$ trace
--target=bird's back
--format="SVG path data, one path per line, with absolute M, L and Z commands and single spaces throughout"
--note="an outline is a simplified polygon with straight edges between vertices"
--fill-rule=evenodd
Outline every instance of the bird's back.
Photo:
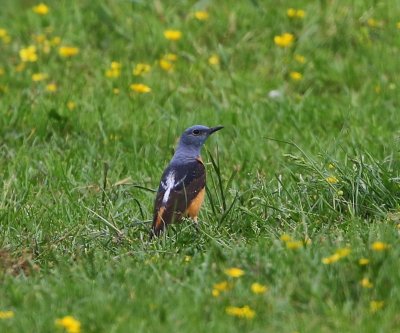
M 152 231 L 152 235 L 159 235 L 162 230 L 169 224 L 180 221 L 187 213 L 188 209 L 192 203 L 197 203 L 201 196 L 201 202 L 204 195 L 204 190 L 206 179 L 205 167 L 200 158 L 198 158 L 180 162 L 171 162 L 164 172 L 161 179 L 156 198 L 155 203 Z

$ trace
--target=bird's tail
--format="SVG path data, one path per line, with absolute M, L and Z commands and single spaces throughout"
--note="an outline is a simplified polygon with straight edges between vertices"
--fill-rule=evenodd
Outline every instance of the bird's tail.
M 154 215 L 152 229 L 151 227 L 150 234 L 150 238 L 151 240 L 154 236 L 158 236 L 162 233 L 161 232 L 165 230 L 168 223 L 165 218 L 166 217 L 164 213 L 165 213 L 166 207 L 162 206 L 156 211 Z

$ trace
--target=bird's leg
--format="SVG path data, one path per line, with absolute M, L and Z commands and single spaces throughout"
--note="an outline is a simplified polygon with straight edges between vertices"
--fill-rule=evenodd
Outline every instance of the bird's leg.
M 199 227 L 198 218 L 196 215 L 195 217 L 193 217 L 194 226 L 196 230 L 197 233 L 201 232 L 200 231 Z

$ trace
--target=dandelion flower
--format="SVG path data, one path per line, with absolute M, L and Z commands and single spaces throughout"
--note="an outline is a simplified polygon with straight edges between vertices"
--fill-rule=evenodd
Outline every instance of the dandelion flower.
M 368 278 L 363 278 L 360 282 L 361 286 L 364 288 L 372 288 L 373 286 L 373 285 Z
M 61 38 L 58 36 L 53 37 L 50 41 L 50 43 L 52 46 L 56 46 L 60 44 L 61 42 Z
M 283 33 L 285 34 L 275 36 L 274 39 L 274 43 L 278 46 L 283 47 L 281 48 L 289 47 L 293 44 L 294 40 L 294 35 L 290 33 Z
M 218 55 L 214 54 L 215 55 L 211 55 L 208 60 L 208 63 L 213 66 L 218 66 L 220 63 L 220 59 Z
M 49 7 L 43 3 L 40 3 L 32 8 L 33 12 L 40 15 L 47 15 L 49 11 Z
M 224 271 L 226 275 L 227 275 L 234 278 L 238 278 L 244 275 L 245 273 L 242 269 L 234 267 L 232 268 L 227 269 Z
M 287 242 L 292 240 L 292 237 L 289 235 L 285 233 L 280 236 L 280 240 L 284 242 Z
M 263 293 L 267 292 L 268 288 L 267 286 L 261 284 L 256 282 L 251 285 L 251 291 L 255 294 L 263 294 Z
M 330 176 L 325 179 L 329 184 L 336 184 L 340 181 L 334 176 Z
M 71 111 L 75 109 L 76 107 L 76 103 L 72 101 L 68 101 L 66 105 L 69 110 Z
M 151 69 L 151 66 L 149 64 L 143 63 L 138 63 L 133 70 L 132 73 L 135 76 L 140 76 L 149 73 Z
M 15 314 L 13 313 L 15 312 L 8 310 L 10 311 L 0 311 L 0 320 L 3 319 L 8 319 L 13 318 Z
M 58 319 L 55 321 L 55 325 L 59 327 L 63 328 L 69 333 L 80 333 L 81 324 L 78 320 L 71 316 L 65 316 L 65 317 Z
M 11 38 L 8 33 L 6 29 L 0 28 L 0 38 L 4 44 L 8 44 L 11 40 Z
M 119 95 L 120 93 L 120 89 L 118 88 L 113 88 L 113 92 L 115 95 Z
M 303 64 L 306 62 L 306 58 L 303 55 L 297 54 L 294 57 L 295 61 L 301 64 Z
M 328 257 L 323 258 L 322 261 L 323 264 L 330 264 L 334 263 L 347 256 L 351 253 L 351 249 L 346 247 L 347 248 L 340 248 L 336 250 L 334 254 Z
M 389 245 L 385 243 L 380 241 L 378 241 L 374 242 L 371 246 L 371 249 L 375 251 L 383 251 L 388 249 L 389 247 Z
M 209 17 L 209 13 L 205 11 L 196 11 L 194 14 L 194 16 L 197 20 L 201 21 L 205 21 L 208 20 Z
M 50 83 L 46 86 L 46 90 L 49 92 L 56 92 L 57 90 L 57 85 L 54 83 Z
M 342 258 L 343 258 L 347 256 L 351 253 L 351 249 L 347 247 L 343 248 L 341 248 L 337 249 L 335 253 L 339 255 L 341 259 Z
M 39 82 L 47 79 L 48 77 L 49 76 L 45 73 L 34 73 L 33 75 L 32 73 L 31 79 L 32 77 L 32 81 L 37 82 Z
M 299 72 L 295 71 L 291 71 L 293 72 L 290 72 L 290 76 L 292 80 L 297 81 L 303 80 L 302 79 L 303 75 Z
M 78 54 L 79 52 L 79 48 L 70 46 L 63 46 L 58 49 L 58 51 L 59 55 L 63 57 L 72 57 Z
M 306 14 L 304 10 L 300 9 L 298 9 L 296 13 L 296 17 L 302 19 L 300 18 L 304 18 Z
M 366 258 L 360 258 L 358 262 L 358 263 L 360 266 L 364 266 L 369 264 L 370 260 Z
M 255 315 L 255 311 L 250 308 L 248 305 L 241 307 L 230 306 L 226 308 L 226 313 L 231 316 L 248 319 L 253 319 Z
M 178 57 L 176 54 L 172 53 L 168 53 L 164 55 L 163 58 L 164 59 L 168 61 L 173 62 L 177 61 Z
M 140 83 L 130 84 L 130 89 L 134 91 L 134 92 L 141 93 L 149 93 L 151 92 L 151 88 L 148 86 L 144 84 Z
M 384 304 L 384 301 L 377 301 L 375 300 L 370 302 L 370 310 L 372 313 L 376 313 L 378 311 L 383 308 Z
M 226 281 L 222 281 L 224 282 L 217 283 L 213 285 L 212 294 L 214 297 L 218 297 L 221 293 L 230 289 L 230 286 L 228 282 Z
M 164 37 L 169 40 L 173 41 L 177 41 L 181 39 L 182 37 L 182 32 L 178 30 L 165 30 L 164 33 Z
M 161 59 L 159 62 L 159 66 L 165 71 L 171 71 L 173 69 L 174 65 L 170 62 L 164 59 Z
M 293 249 L 293 250 L 301 248 L 303 245 L 304 244 L 300 241 L 292 240 L 294 241 L 287 241 L 286 243 L 286 247 L 289 249 Z
M 383 22 L 381 21 L 379 21 L 373 18 L 369 18 L 367 21 L 367 25 L 372 28 L 377 28 L 383 26 Z
M 191 261 L 192 260 L 192 256 L 187 255 L 184 257 L 184 261 L 187 263 Z
M 106 77 L 111 78 L 116 78 L 120 76 L 121 74 L 121 70 L 122 64 L 118 62 L 114 61 L 112 62 L 111 63 L 110 67 L 105 73 Z
M 22 61 L 25 62 L 36 62 L 38 58 L 37 54 L 37 50 L 35 46 L 31 45 L 26 48 L 22 48 L 19 52 L 19 55 Z

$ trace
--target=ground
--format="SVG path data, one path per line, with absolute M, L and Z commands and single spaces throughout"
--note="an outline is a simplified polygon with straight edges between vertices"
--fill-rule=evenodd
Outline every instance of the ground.
M 48 1 L 42 4 L 30 0 L 2 1 L 0 20 L 0 332 L 9 332 L 289 332 L 400 332 L 400 259 L 399 98 L 400 3 L 396 1 L 162 1 Z M 193 124 L 226 127 L 208 140 L 202 154 L 207 170 L 207 194 L 199 218 L 201 228 L 197 232 L 190 221 L 172 227 L 160 239 L 148 240 L 156 188 L 182 131 Z

